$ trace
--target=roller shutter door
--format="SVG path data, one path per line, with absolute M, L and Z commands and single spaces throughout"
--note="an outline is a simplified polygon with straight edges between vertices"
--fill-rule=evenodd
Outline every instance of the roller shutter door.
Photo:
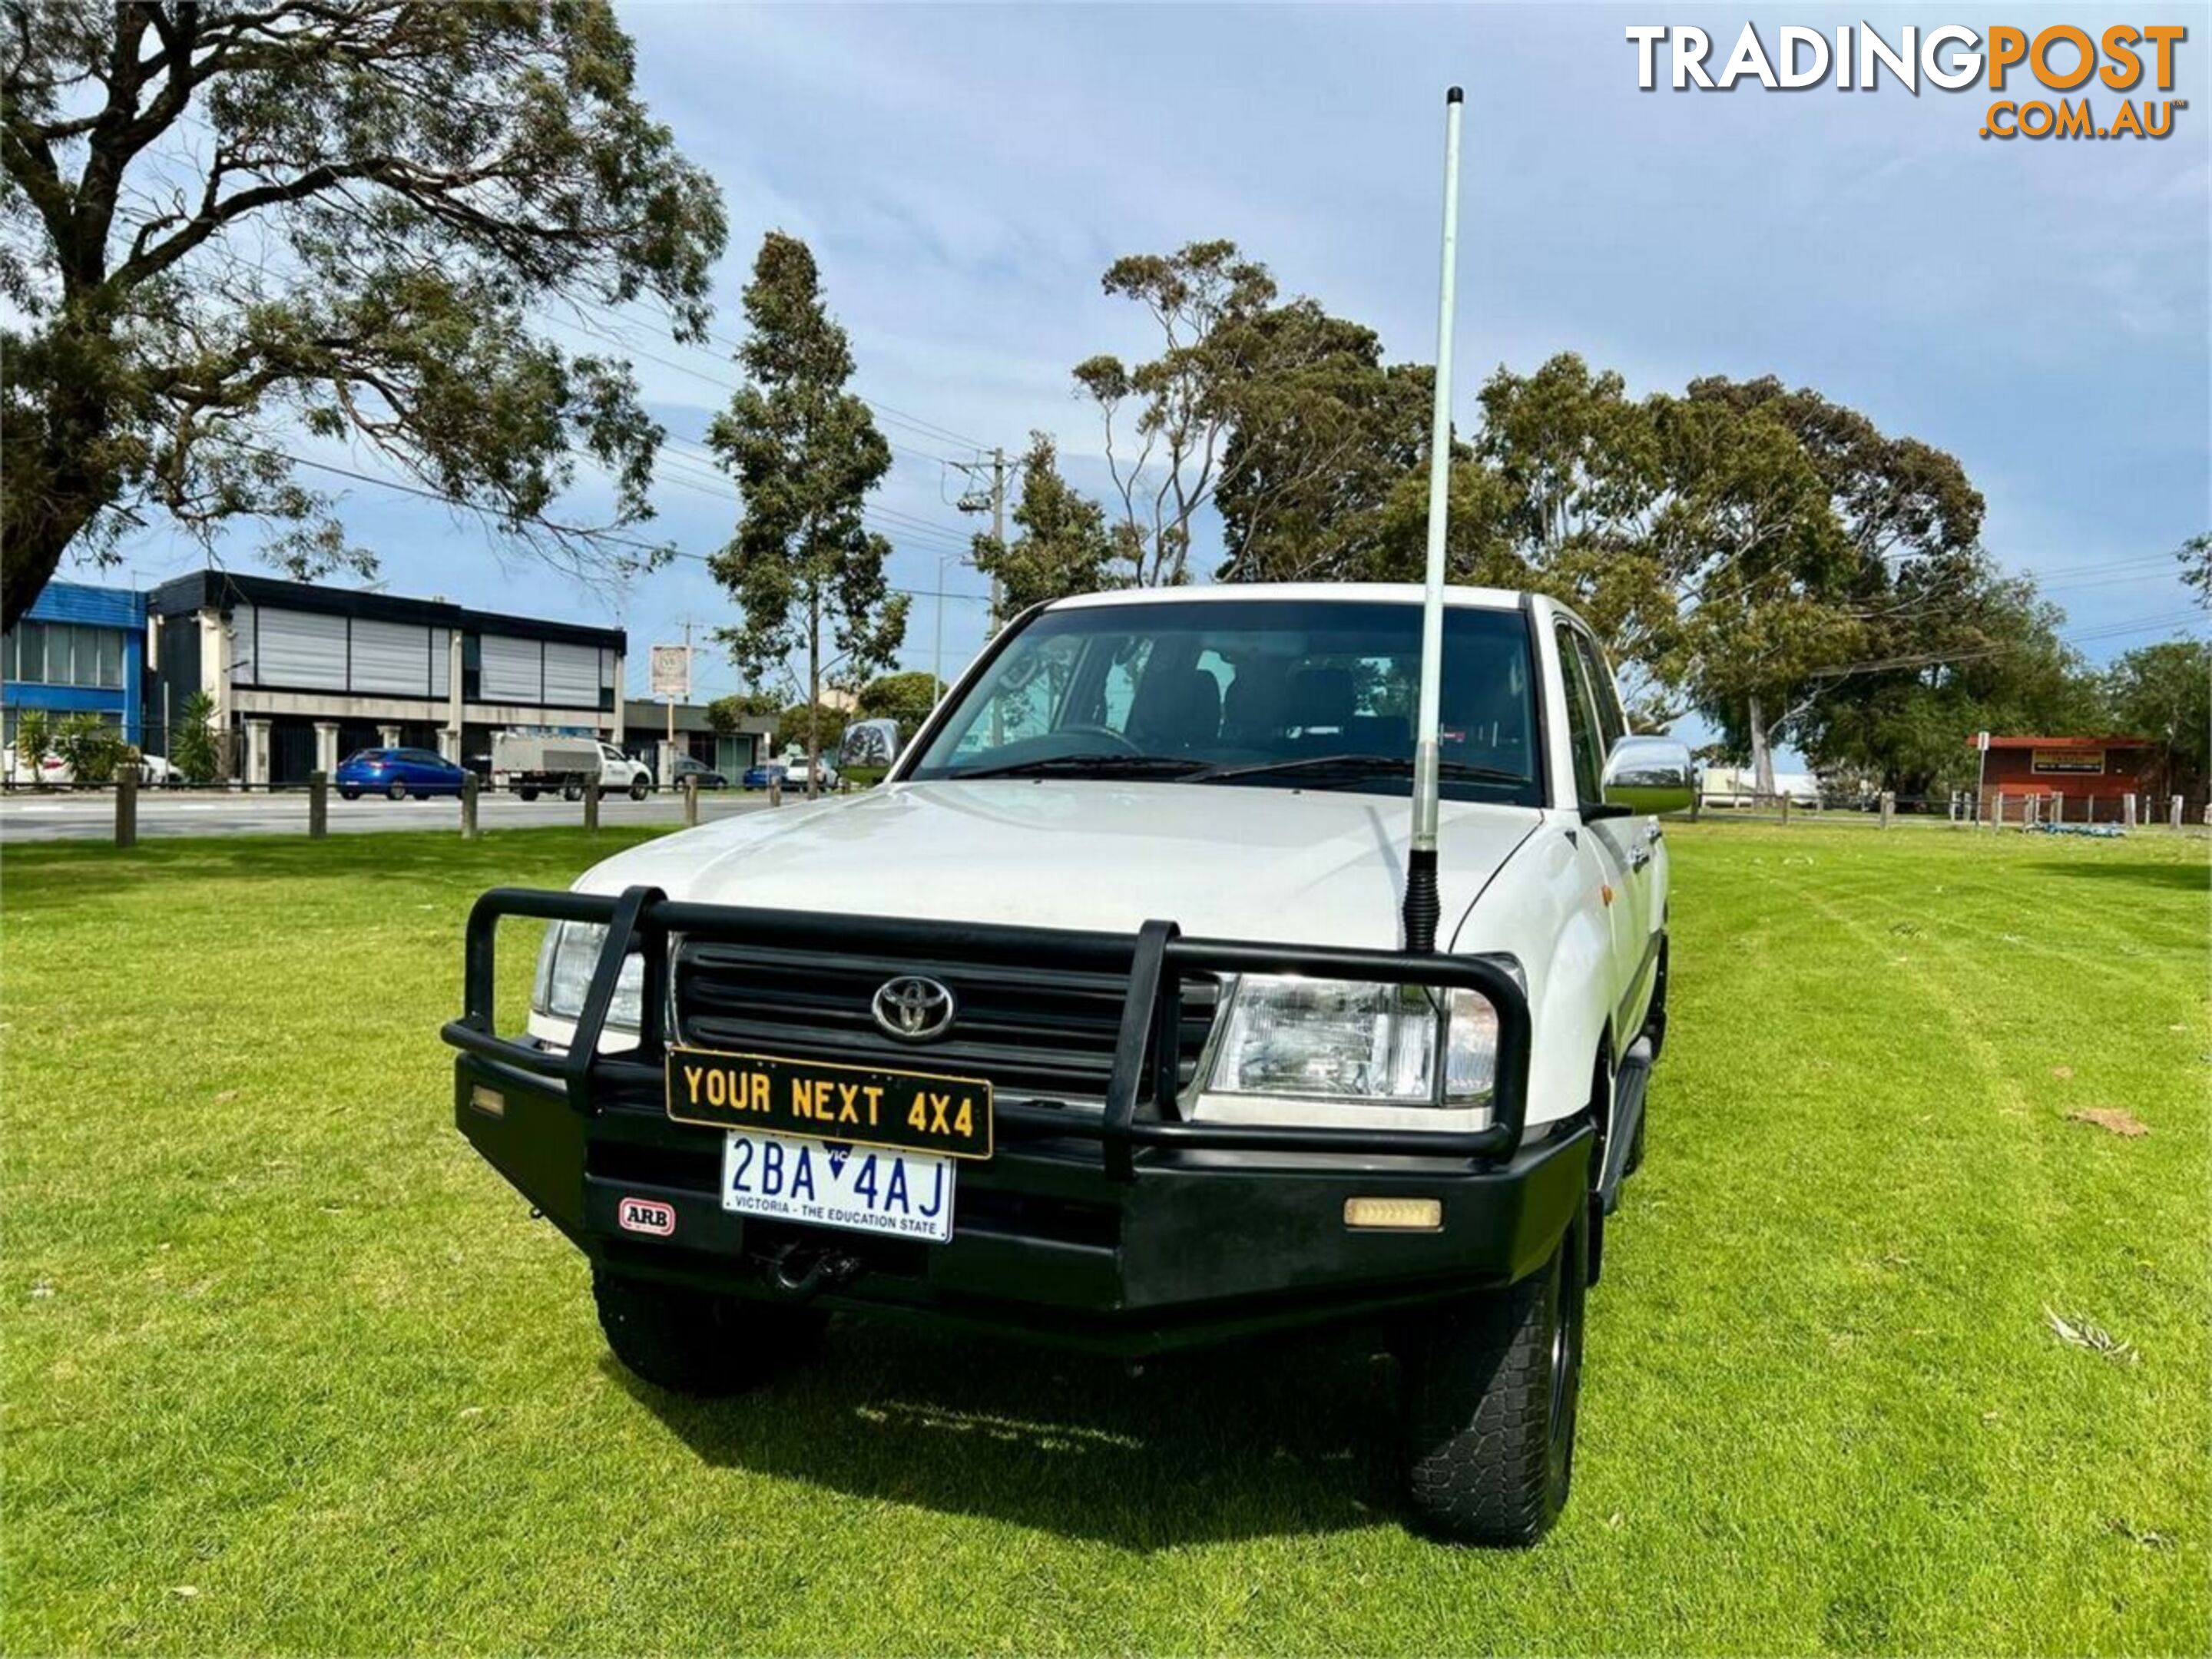
M 544 702 L 541 642 L 484 634 L 480 640 L 480 696 L 487 702 L 507 702 L 536 704 Z
M 352 623 L 350 678 L 354 692 L 422 697 L 429 695 L 430 657 L 430 629 L 422 626 L 356 618 Z
M 598 647 L 548 642 L 544 647 L 544 702 L 550 704 L 596 710 L 599 701 L 600 675 Z
M 264 608 L 258 614 L 257 683 L 261 685 L 346 690 L 347 623 L 346 617 Z

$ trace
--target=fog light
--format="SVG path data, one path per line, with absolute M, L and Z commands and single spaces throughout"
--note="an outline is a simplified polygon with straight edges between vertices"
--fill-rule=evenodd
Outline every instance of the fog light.
M 1429 1198 L 1355 1197 L 1345 1200 L 1344 1222 L 1351 1229 L 1440 1231 L 1442 1225 L 1442 1201 Z
M 498 1091 L 482 1085 L 476 1085 L 471 1088 L 471 1103 L 475 1109 L 489 1115 L 503 1118 L 507 1107 L 503 1094 Z

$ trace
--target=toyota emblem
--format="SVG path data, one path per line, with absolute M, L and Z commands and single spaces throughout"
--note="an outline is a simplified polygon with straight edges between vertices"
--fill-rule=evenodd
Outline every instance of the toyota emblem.
M 956 1012 L 956 1000 L 951 990 L 939 981 L 916 975 L 902 975 L 886 981 L 876 991 L 872 1006 L 874 1019 L 884 1031 L 902 1041 L 920 1042 L 936 1038 L 950 1027 Z

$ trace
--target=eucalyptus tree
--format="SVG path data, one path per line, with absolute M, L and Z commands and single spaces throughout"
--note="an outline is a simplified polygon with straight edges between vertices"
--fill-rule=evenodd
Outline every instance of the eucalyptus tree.
M 210 538 L 234 520 L 260 526 L 271 556 L 297 575 L 374 559 L 347 541 L 328 493 L 294 459 L 302 435 L 358 441 L 420 489 L 482 517 L 502 544 L 592 574 L 651 560 L 654 550 L 624 530 L 641 520 L 659 428 L 645 415 L 626 362 L 556 344 L 539 324 L 550 308 L 657 301 L 680 339 L 703 337 L 710 270 L 726 236 L 720 196 L 636 96 L 632 46 L 604 0 L 419 5 L 399 0 L 9 0 L 0 11 L 0 289 L 16 315 L 0 331 L 0 600 L 11 626 L 68 555 L 108 560 L 126 530 L 165 520 Z M 560 506 L 584 458 L 611 483 L 602 508 L 580 519 Z

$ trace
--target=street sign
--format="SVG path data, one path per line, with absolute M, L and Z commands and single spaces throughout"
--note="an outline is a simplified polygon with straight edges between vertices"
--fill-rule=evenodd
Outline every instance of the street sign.
M 691 647 L 679 645 L 657 645 L 649 648 L 649 694 L 653 698 L 679 702 L 688 701 L 691 690 Z
M 1977 747 L 1979 751 L 1986 753 L 1990 745 L 1990 734 L 1987 730 L 1978 732 L 1977 738 Z

